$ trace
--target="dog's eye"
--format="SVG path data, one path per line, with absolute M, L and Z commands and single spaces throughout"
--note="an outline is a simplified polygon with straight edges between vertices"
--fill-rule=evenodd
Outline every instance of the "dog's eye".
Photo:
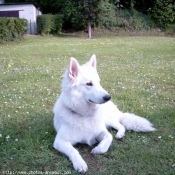
M 93 86 L 92 82 L 89 82 L 85 84 L 88 86 Z

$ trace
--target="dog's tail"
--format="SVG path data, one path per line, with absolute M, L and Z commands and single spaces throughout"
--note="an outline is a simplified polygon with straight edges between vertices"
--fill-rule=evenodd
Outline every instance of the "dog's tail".
M 156 130 L 153 126 L 153 124 L 151 123 L 146 119 L 142 117 L 134 115 L 134 114 L 127 113 L 123 113 L 123 114 L 120 119 L 120 123 L 124 125 L 124 127 L 128 130 L 133 130 L 137 132 L 151 132 Z

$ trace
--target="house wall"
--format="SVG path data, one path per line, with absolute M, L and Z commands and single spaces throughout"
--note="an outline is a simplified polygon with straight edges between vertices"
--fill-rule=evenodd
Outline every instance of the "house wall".
M 41 15 L 41 12 L 32 4 L 22 4 L 20 5 L 6 5 L 0 6 L 0 11 L 13 11 L 18 10 L 19 12 L 19 18 L 23 18 L 27 19 L 28 23 L 27 32 L 27 34 L 35 34 L 37 33 L 36 26 L 36 17 L 39 15 Z

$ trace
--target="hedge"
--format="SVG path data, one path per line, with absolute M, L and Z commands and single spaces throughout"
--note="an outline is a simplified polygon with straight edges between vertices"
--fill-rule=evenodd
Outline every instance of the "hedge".
M 42 35 L 46 35 L 51 33 L 52 34 L 57 34 L 61 31 L 62 27 L 62 20 L 63 16 L 62 15 L 58 15 L 44 14 L 45 15 L 41 15 L 37 16 L 37 32 Z
M 0 17 L 0 42 L 9 41 L 11 41 L 17 39 L 21 39 L 21 38 L 26 31 L 27 29 L 27 20 L 25 19 L 23 19 L 11 17 L 8 18 Z

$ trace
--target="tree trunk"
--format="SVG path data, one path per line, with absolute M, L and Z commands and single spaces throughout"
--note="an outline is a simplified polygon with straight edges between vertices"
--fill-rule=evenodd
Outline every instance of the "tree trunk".
M 91 39 L 91 21 L 92 20 L 88 19 L 88 38 Z

